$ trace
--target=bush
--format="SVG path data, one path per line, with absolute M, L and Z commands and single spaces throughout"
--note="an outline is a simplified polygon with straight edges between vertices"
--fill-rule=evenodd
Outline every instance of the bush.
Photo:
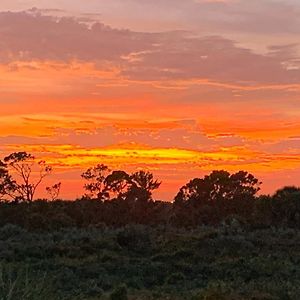
M 0 228 L 0 240 L 6 240 L 11 238 L 16 237 L 25 233 L 26 231 L 26 230 L 16 225 L 12 224 L 7 224 Z
M 128 298 L 127 287 L 125 285 L 121 285 L 123 286 L 120 286 L 116 288 L 115 289 L 111 294 L 110 296 L 110 300 L 128 300 Z
M 37 278 L 32 278 L 33 274 L 27 269 L 16 269 L 9 265 L 0 265 L 0 300 L 42 300 L 49 299 L 53 300 L 58 299 L 56 295 L 53 295 L 51 284 L 49 280 L 45 274 L 37 274 Z
M 119 245 L 123 248 L 125 248 L 128 250 L 137 252 L 141 252 L 145 253 L 147 251 L 151 248 L 151 239 L 149 231 L 143 226 L 139 226 L 135 225 L 137 226 L 127 226 L 119 231 L 117 235 L 117 241 Z
M 179 272 L 171 274 L 168 278 L 167 277 L 166 283 L 170 285 L 175 285 L 181 282 L 184 282 L 186 279 L 185 275 L 180 272 Z
M 230 287 L 224 282 L 214 282 L 210 284 L 197 295 L 193 296 L 193 300 L 243 300 L 240 298 L 236 295 L 234 295 Z

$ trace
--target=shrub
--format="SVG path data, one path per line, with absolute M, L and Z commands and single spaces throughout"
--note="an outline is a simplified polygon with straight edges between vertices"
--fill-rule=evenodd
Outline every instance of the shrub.
M 234 295 L 230 287 L 224 282 L 220 281 L 221 282 L 213 282 L 208 285 L 205 289 L 201 290 L 199 294 L 195 295 L 192 300 L 235 300 L 239 299 L 237 295 Z
M 179 283 L 185 281 L 186 279 L 185 275 L 180 272 L 179 272 L 171 274 L 168 278 L 167 277 L 166 283 L 170 285 L 174 285 Z
M 7 224 L 1 228 L 0 229 L 0 240 L 6 240 L 13 237 L 19 236 L 25 233 L 26 231 L 22 228 L 16 225 L 11 224 Z
M 149 231 L 145 227 L 141 226 L 126 226 L 126 227 L 120 230 L 117 235 L 117 241 L 119 245 L 123 248 L 126 248 L 127 250 L 139 252 L 144 252 L 148 251 L 151 247 L 151 239 Z
M 51 281 L 50 283 L 48 278 L 47 278 L 46 274 L 36 274 L 35 278 L 32 278 L 33 274 L 30 273 L 28 269 L 16 269 L 11 266 L 4 265 L 0 265 L 0 300 L 41 300 L 50 299 L 54 300 L 58 298 L 52 293 Z
M 115 290 L 111 293 L 110 297 L 110 300 L 128 300 L 128 296 L 127 287 L 125 285 L 121 285 L 123 286 L 120 286 L 114 289 Z

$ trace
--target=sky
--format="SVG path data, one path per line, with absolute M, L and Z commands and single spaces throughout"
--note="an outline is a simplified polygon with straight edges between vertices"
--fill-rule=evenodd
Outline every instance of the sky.
M 300 0 L 105 0 L 0 0 L 0 157 L 15 151 L 26 151 L 48 161 L 54 167 L 54 173 L 48 180 L 49 184 L 62 181 L 62 197 L 72 199 L 83 194 L 80 174 L 89 167 L 103 162 L 113 169 L 122 169 L 131 172 L 142 169 L 151 171 L 163 182 L 159 191 L 154 194 L 157 199 L 171 200 L 181 186 L 193 178 L 202 176 L 213 170 L 225 169 L 231 172 L 242 170 L 250 171 L 263 182 L 262 192 L 271 193 L 285 185 L 300 185 Z

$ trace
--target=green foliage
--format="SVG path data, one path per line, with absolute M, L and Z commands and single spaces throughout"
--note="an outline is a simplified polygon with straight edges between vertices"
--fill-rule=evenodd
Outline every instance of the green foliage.
M 112 292 L 110 296 L 110 300 L 128 300 L 128 298 L 127 287 L 125 285 L 121 285 L 123 286 L 120 286 L 114 289 L 114 291 Z
M 0 264 L 0 300 L 12 300 L 16 299 L 21 300 L 31 300 L 58 299 L 53 293 L 51 289 L 51 283 L 46 281 L 46 274 L 41 274 L 43 273 L 36 274 L 34 279 L 27 268 L 23 269 L 17 270 L 10 265 L 6 265 Z
M 151 247 L 151 237 L 149 231 L 146 227 L 140 226 L 127 226 L 125 227 L 120 229 L 117 235 L 117 241 L 120 246 L 124 249 L 126 249 L 131 251 L 142 252 L 144 253 L 148 251 Z
M 6 224 L 5 226 L 1 227 L 0 228 L 0 239 L 1 241 L 5 241 L 8 239 L 17 238 L 17 237 L 26 233 L 26 230 L 25 230 L 19 226 L 11 224 Z
M 186 278 L 184 274 L 180 272 L 178 272 L 171 274 L 166 280 L 166 284 L 173 285 L 175 285 L 183 282 L 187 279 Z
M 10 225 L 0 228 L 0 260 L 2 276 L 1 295 L 4 300 L 12 289 L 15 296 L 11 299 L 32 300 L 65 300 L 72 299 L 89 300 L 110 299 L 114 294 L 115 299 L 173 299 L 177 300 L 204 299 L 232 299 L 237 300 L 263 299 L 296 300 L 300 299 L 300 233 L 298 229 L 274 228 L 254 230 L 235 230 L 235 224 L 217 227 L 202 226 L 192 230 L 134 225 L 114 229 L 107 227 L 74 228 L 44 231 L 26 230 L 14 225 Z M 127 288 L 125 295 L 124 284 Z

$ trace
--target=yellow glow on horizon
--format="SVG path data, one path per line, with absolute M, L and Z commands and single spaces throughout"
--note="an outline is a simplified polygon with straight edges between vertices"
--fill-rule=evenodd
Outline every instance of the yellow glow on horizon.
M 133 144 L 122 144 L 109 147 L 95 148 L 83 148 L 79 146 L 67 145 L 25 145 L 19 146 L 11 145 L 6 147 L 11 151 L 25 151 L 36 154 L 58 169 L 65 170 L 75 168 L 83 169 L 99 163 L 104 163 L 113 167 L 132 166 L 137 168 L 146 165 L 154 169 L 161 169 L 162 166 L 168 165 L 178 169 L 182 168 L 187 169 L 191 167 L 196 170 L 204 170 L 225 169 L 234 171 L 240 169 L 253 171 L 268 172 L 276 170 L 286 170 L 300 167 L 300 154 L 278 155 L 271 155 L 264 153 L 250 150 L 244 147 L 231 147 L 221 148 L 216 151 L 207 152 L 184 149 L 168 148 L 153 148 L 131 143 Z

